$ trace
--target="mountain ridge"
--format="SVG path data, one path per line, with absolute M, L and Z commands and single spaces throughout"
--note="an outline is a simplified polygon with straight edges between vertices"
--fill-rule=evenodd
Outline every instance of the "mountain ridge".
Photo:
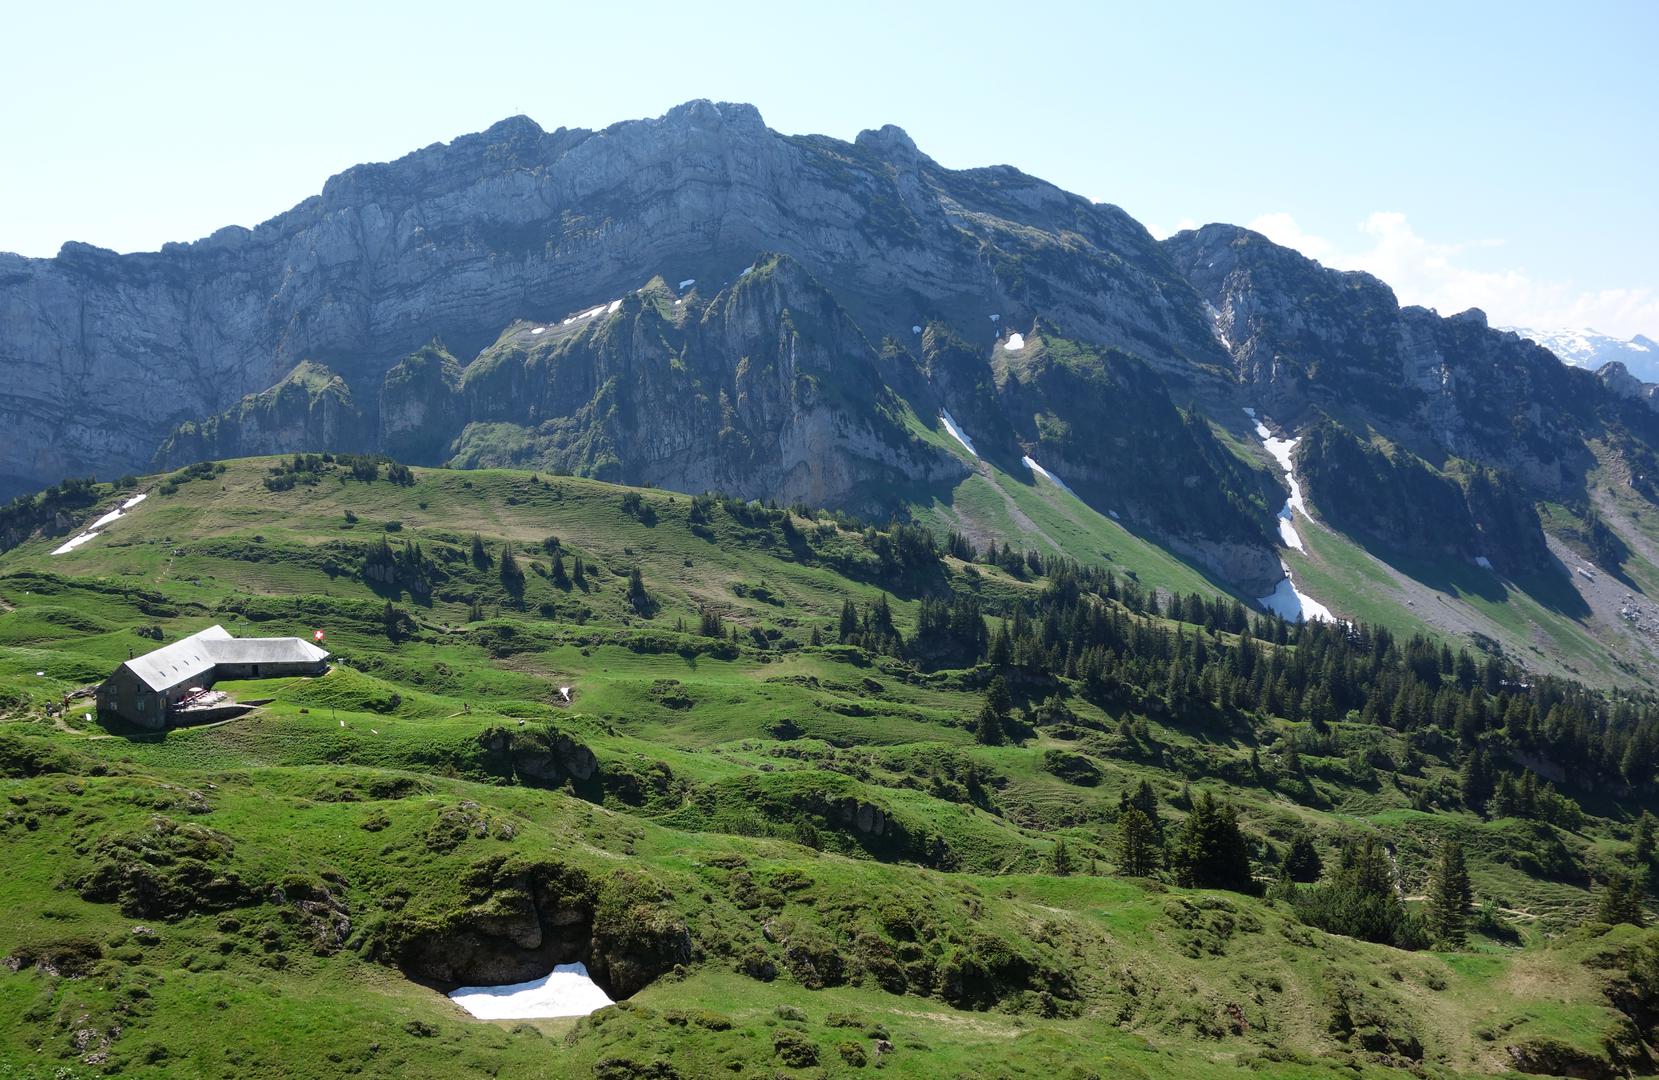
M 85 471 L 113 475 L 251 453 L 389 452 L 411 464 L 532 467 L 697 493 L 706 490 L 890 515 L 1084 560 L 1131 558 L 1136 567 L 1253 599 L 1275 592 L 1292 572 L 1318 605 L 1346 618 L 1365 606 L 1356 572 L 1387 586 L 1385 620 L 1494 639 L 1509 651 L 1536 647 L 1537 630 L 1463 607 L 1481 596 L 1516 597 L 1492 566 L 1542 577 L 1521 589 L 1548 598 L 1549 652 L 1571 651 L 1586 619 L 1632 663 L 1659 662 L 1659 642 L 1628 630 L 1612 597 L 1563 599 L 1584 580 L 1571 564 L 1593 549 L 1622 574 L 1659 472 L 1659 411 L 1627 374 L 1580 371 L 1472 310 L 1448 317 L 1405 305 L 1376 277 L 1330 270 L 1245 228 L 1213 224 L 1159 241 L 1118 207 L 1092 202 L 1007 166 L 945 170 L 892 125 L 843 139 L 772 132 L 753 106 L 691 101 L 656 118 L 548 132 L 526 117 L 332 176 L 320 192 L 261 225 L 129 257 L 70 244 L 52 261 L 0 257 L 0 416 L 18 435 L 0 450 L 0 485 L 21 492 Z M 1387 545 L 1421 532 L 1357 513 L 1334 488 L 1352 479 L 1326 466 L 1297 481 L 1298 454 L 1277 461 L 1253 428 L 1265 419 L 1288 447 L 1319 423 L 1397 502 L 1453 507 L 1458 538 L 1432 546 L 1459 570 L 1391 563 Z M 1313 510 L 1305 549 L 1291 545 L 1274 519 L 1296 482 Z M 943 433 L 947 412 L 977 441 L 985 459 Z M 1471 589 L 1449 584 L 1468 562 L 1496 578 Z M 1458 614 L 1426 613 L 1416 599 L 1425 584 Z M 1638 501 L 1605 519 L 1591 508 L 1629 497 Z

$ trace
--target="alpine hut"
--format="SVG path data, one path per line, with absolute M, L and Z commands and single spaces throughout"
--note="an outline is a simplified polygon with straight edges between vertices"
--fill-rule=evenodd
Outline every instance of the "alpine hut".
M 99 712 L 113 714 L 136 726 L 158 731 L 168 727 L 170 710 L 183 699 L 221 679 L 321 674 L 327 670 L 327 651 L 297 637 L 263 638 L 235 638 L 220 626 L 216 625 L 123 663 L 98 688 L 96 701 Z

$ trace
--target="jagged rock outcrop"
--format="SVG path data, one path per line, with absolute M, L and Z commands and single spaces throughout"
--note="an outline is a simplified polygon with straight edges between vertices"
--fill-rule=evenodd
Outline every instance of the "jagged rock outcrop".
M 1612 393 L 1624 398 L 1643 402 L 1650 408 L 1659 410 L 1659 384 L 1646 383 L 1634 376 L 1622 361 L 1610 361 L 1596 370 L 1597 379 Z
M 438 461 L 447 456 L 447 446 L 462 423 L 458 391 L 463 367 L 441 342 L 434 341 L 405 357 L 388 369 L 381 383 L 378 414 L 380 449 L 398 460 L 408 462 Z
M 353 399 L 351 390 L 341 377 L 319 364 L 303 360 L 275 386 L 244 398 L 232 409 L 199 422 L 184 422 L 170 434 L 156 453 L 157 462 L 170 467 L 219 458 L 291 453 L 321 448 L 352 453 L 372 448 L 374 439 Z
M 1394 440 L 1433 462 L 1447 455 L 1501 468 L 1540 493 L 1558 496 L 1578 490 L 1594 460 L 1585 443 L 1615 427 L 1627 430 L 1649 445 L 1659 444 L 1659 420 L 1651 410 L 1604 387 L 1593 373 L 1565 366 L 1549 351 L 1512 333 L 1492 330 L 1478 309 L 1444 318 L 1422 307 L 1400 307 L 1388 286 L 1366 274 L 1330 270 L 1247 229 L 1214 224 L 1172 236 L 1162 245 L 1212 310 L 1216 336 L 1229 349 L 1238 378 L 1252 399 L 1283 425 L 1299 426 L 1318 410 L 1365 417 Z
M 610 480 L 690 491 L 721 490 L 752 497 L 887 510 L 884 494 L 902 482 L 944 480 L 962 473 L 962 465 L 917 439 L 896 419 L 904 407 L 890 383 L 907 379 L 902 358 L 885 363 L 834 297 L 789 256 L 764 256 L 719 295 L 678 297 L 659 281 L 629 293 L 597 314 L 548 327 L 517 326 L 466 367 L 458 387 L 464 424 L 451 448 L 450 462 L 464 466 L 515 465 L 567 470 Z

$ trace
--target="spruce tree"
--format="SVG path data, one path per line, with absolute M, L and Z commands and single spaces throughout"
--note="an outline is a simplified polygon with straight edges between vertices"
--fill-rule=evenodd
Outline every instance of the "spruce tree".
M 1159 799 L 1148 781 L 1143 778 L 1132 793 L 1126 792 L 1121 796 L 1119 809 L 1120 815 L 1132 807 L 1143 814 L 1152 830 L 1156 845 L 1162 848 L 1165 838 L 1164 831 L 1159 811 Z
M 1305 833 L 1298 833 L 1291 842 L 1283 864 L 1284 873 L 1291 881 L 1299 883 L 1310 883 L 1318 880 L 1323 870 L 1322 861 L 1311 837 Z
M 1050 855 L 1050 864 L 1053 873 L 1058 876 L 1069 876 L 1073 871 L 1073 862 L 1068 848 L 1063 838 L 1057 838 Z
M 988 654 L 988 661 L 992 666 L 1000 667 L 1008 665 L 1012 659 L 1012 641 L 1006 620 L 999 628 L 991 641 Z
M 566 570 L 562 553 L 556 549 L 552 552 L 552 559 L 549 576 L 553 584 L 560 589 L 567 589 L 570 584 L 570 579 Z
M 490 559 L 480 534 L 475 532 L 471 545 L 471 560 L 478 569 L 486 569 L 490 564 Z
M 1641 884 L 1623 869 L 1614 869 L 1599 894 L 1595 921 L 1614 925 L 1626 923 L 1641 927 L 1647 924 L 1643 905 L 1644 895 Z
M 983 705 L 976 719 L 974 728 L 976 740 L 985 745 L 999 745 L 1005 741 L 1006 727 L 1012 704 L 1005 682 L 1001 676 L 995 676 L 988 685 Z
M 1461 845 L 1453 840 L 1445 840 L 1431 869 L 1427 892 L 1427 924 L 1430 932 L 1436 940 L 1447 946 L 1458 947 L 1465 942 L 1465 928 L 1472 899 L 1472 893 Z
M 1236 810 L 1229 804 L 1219 804 L 1211 793 L 1205 792 L 1197 801 L 1171 845 L 1171 862 L 1179 884 L 1185 887 L 1223 888 L 1243 892 L 1254 892 L 1247 844 L 1238 824 Z
M 855 640 L 858 634 L 859 622 L 856 607 L 851 599 L 845 599 L 841 613 L 838 629 L 840 643 L 847 644 Z
M 976 719 L 974 731 L 976 740 L 983 745 L 1000 745 L 1005 741 L 1001 718 L 988 701 L 982 707 Z
M 1651 867 L 1655 854 L 1655 825 L 1652 817 L 1645 809 L 1636 825 L 1633 835 L 1633 859 L 1638 872 L 1645 872 Z
M 649 613 L 651 601 L 644 584 L 642 574 L 637 566 L 630 571 L 628 589 L 628 599 L 630 604 L 637 613 L 644 615 Z
M 499 564 L 499 575 L 502 586 L 509 595 L 516 597 L 522 595 L 524 586 L 523 571 L 519 566 L 510 543 L 503 543 Z
M 1118 863 L 1121 874 L 1133 877 L 1153 877 L 1159 868 L 1161 846 L 1152 823 L 1138 807 L 1128 804 L 1120 814 L 1118 824 Z

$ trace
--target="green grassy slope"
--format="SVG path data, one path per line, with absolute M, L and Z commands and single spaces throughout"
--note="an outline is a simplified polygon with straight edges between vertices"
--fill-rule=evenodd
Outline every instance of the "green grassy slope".
M 1044 585 L 952 559 L 912 574 L 882 562 L 872 533 L 799 517 L 790 529 L 716 505 L 699 520 L 690 498 L 509 471 L 416 470 L 411 485 L 345 480 L 337 469 L 286 491 L 266 490 L 269 460 L 246 460 L 151 496 L 95 540 L 63 556 L 39 538 L 0 556 L 0 829 L 9 856 L 0 905 L 0 1076 L 854 1075 L 878 1066 L 902 1076 L 1226 1076 L 1245 1064 L 1264 1077 L 1502 1072 L 1516 1056 L 1606 1068 L 1639 1044 L 1607 988 L 1646 932 L 1574 929 L 1593 908 L 1588 882 L 1627 856 L 1629 815 L 1602 806 L 1577 830 L 1413 805 L 1457 782 L 1448 760 L 1430 753 L 1414 771 L 1376 766 L 1408 756 L 1403 733 L 1350 720 L 1333 726 L 1342 752 L 1303 754 L 1304 783 L 1288 784 L 1269 742 L 1306 732 L 1306 721 L 1262 714 L 1246 730 L 1163 712 L 1105 709 L 1060 685 L 1074 723 L 1038 726 L 1020 745 L 980 746 L 972 736 L 987 671 L 929 671 L 832 641 L 843 602 L 887 599 L 906 634 L 928 590 L 976 594 L 993 613 Z M 1404 891 L 1417 895 L 1438 841 L 1456 836 L 1468 851 L 1477 899 L 1503 911 L 1516 936 L 1475 936 L 1461 953 L 1405 952 L 1303 926 L 1284 902 L 1117 876 L 1112 838 L 1119 798 L 1145 779 L 1158 791 L 1169 830 L 1206 790 L 1236 801 L 1263 876 L 1294 829 L 1312 829 L 1329 863 L 1338 838 L 1371 833 L 1394 845 Z M 412 941 L 458 955 L 552 888 L 575 913 L 572 950 L 648 976 L 627 1002 L 580 1021 L 474 1022 L 408 969 Z M 129 655 L 216 622 L 239 634 L 327 634 L 336 665 L 325 677 L 224 684 L 241 699 L 271 702 L 241 719 L 149 737 L 103 724 L 76 693 Z M 1073 529 L 1148 584 L 1208 591 L 1190 570 L 1049 486 L 978 475 L 1047 530 Z M 382 539 L 418 542 L 433 566 L 429 595 L 363 580 L 363 555 Z M 521 596 L 503 585 L 498 562 L 508 541 L 524 574 Z M 568 570 L 581 557 L 586 584 L 552 581 L 551 535 Z M 651 600 L 643 612 L 628 599 L 628 572 L 639 569 Z M 556 737 L 591 751 L 594 769 L 572 768 Z M 695 634 L 704 613 L 719 613 L 725 637 Z M 1064 839 L 1074 872 L 1053 874 L 1056 841 Z M 1020 705 L 1036 707 L 1047 689 L 1018 689 Z M 475 532 L 492 563 L 472 563 Z

